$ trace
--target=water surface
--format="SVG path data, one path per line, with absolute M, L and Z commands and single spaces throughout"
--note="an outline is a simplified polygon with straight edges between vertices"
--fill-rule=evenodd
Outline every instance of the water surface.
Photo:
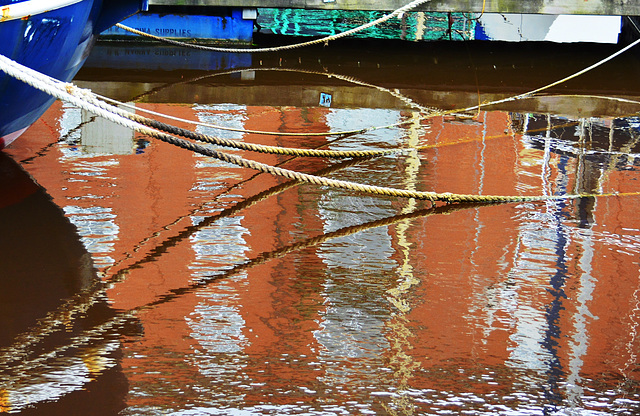
M 138 58 L 120 61 L 121 69 L 90 61 L 77 83 L 137 107 L 203 123 L 274 132 L 333 132 L 405 122 L 402 126 L 342 137 L 265 135 L 171 122 L 204 133 L 242 141 L 292 147 L 342 149 L 409 149 L 401 154 L 363 160 L 311 159 L 224 150 L 269 164 L 337 179 L 407 189 L 468 194 L 526 195 L 601 194 L 573 200 L 479 205 L 437 203 L 368 195 L 328 187 L 295 183 L 194 154 L 112 125 L 66 103 L 57 103 L 19 140 L 5 151 L 7 168 L 21 173 L 26 184 L 2 205 L 3 219 L 25 231 L 12 233 L 2 257 L 4 289 L 19 304 L 41 304 L 27 320 L 18 305 L 3 306 L 0 349 L 0 409 L 24 414 L 223 415 L 461 414 L 488 415 L 588 414 L 635 414 L 640 412 L 638 325 L 640 321 L 638 181 L 640 126 L 637 80 L 629 75 L 639 62 L 633 53 L 578 81 L 551 90 L 549 96 L 447 115 L 424 117 L 434 109 L 459 109 L 536 88 L 592 63 L 610 50 L 599 46 L 566 48 L 460 45 L 453 51 L 442 45 L 393 47 L 374 52 L 358 43 L 351 47 L 251 57 L 171 54 L 165 47 L 100 45 L 95 56 L 173 56 L 166 66 Z M 36 205 L 28 210 L 15 209 L 18 200 Z M 50 228 L 59 223 L 53 233 L 70 241 L 52 241 Z M 331 106 L 321 105 L 321 94 L 330 94 Z

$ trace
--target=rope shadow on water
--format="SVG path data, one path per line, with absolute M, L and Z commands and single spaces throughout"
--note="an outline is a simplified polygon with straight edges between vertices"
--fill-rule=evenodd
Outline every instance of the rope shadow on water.
M 115 273 L 111 277 L 107 278 L 106 283 L 112 283 L 117 280 L 119 275 L 128 273 L 129 270 L 140 267 L 144 264 L 155 261 L 170 248 L 187 239 L 197 232 L 213 224 L 222 219 L 231 217 L 271 197 L 282 193 L 301 184 L 299 181 L 287 181 L 287 182 L 274 186 L 235 204 L 213 215 L 208 216 L 201 220 L 198 224 L 185 227 L 175 235 L 165 239 L 159 244 L 148 250 L 148 254 L 143 259 L 139 260 L 126 268 Z M 317 172 L 317 174 L 329 174 L 355 165 L 361 161 L 358 158 L 351 160 L 346 160 Z M 201 210 L 202 206 L 191 210 L 188 214 L 181 216 L 170 224 L 162 227 L 162 230 L 167 230 L 173 225 L 178 223 L 186 218 L 193 216 L 197 211 Z M 249 182 L 263 173 L 259 172 L 249 178 L 230 187 L 223 193 L 218 196 L 228 194 L 233 190 Z M 146 242 L 150 241 L 150 237 L 138 243 L 134 252 L 139 251 Z M 118 262 L 114 265 L 109 267 L 104 274 L 107 275 L 109 270 L 117 266 Z M 294 157 L 280 164 L 280 165 L 288 162 L 294 159 Z M 157 235 L 160 231 L 153 235 L 158 236 Z
M 401 222 L 438 215 L 447 215 L 469 209 L 478 209 L 478 204 L 457 204 L 451 205 L 434 206 L 407 213 L 384 218 L 352 226 L 345 227 L 332 232 L 313 237 L 267 252 L 261 253 L 251 259 L 219 273 L 203 277 L 188 286 L 171 290 L 170 294 L 165 295 L 154 301 L 136 308 L 134 310 L 144 310 L 170 302 L 182 296 L 204 288 L 211 284 L 231 277 L 241 272 L 275 259 L 281 258 L 290 253 L 314 247 L 336 238 L 345 237 L 376 228 L 390 226 Z M 497 202 L 483 206 L 502 205 Z
M 195 233 L 223 218 L 230 217 L 270 197 L 281 193 L 301 183 L 294 181 L 289 181 L 261 192 L 214 215 L 206 217 L 199 224 L 185 228 L 175 236 L 166 239 L 161 243 L 152 248 L 144 258 L 102 280 L 97 281 L 89 287 L 66 301 L 55 311 L 49 313 L 43 318 L 39 320 L 38 325 L 29 332 L 18 336 L 14 345 L 0 350 L 0 362 L 11 363 L 17 363 L 30 355 L 28 348 L 32 347 L 38 343 L 44 338 L 62 330 L 61 323 L 72 321 L 85 314 L 92 305 L 105 299 L 107 289 L 118 283 L 123 282 L 132 270 L 142 267 L 146 264 L 157 260 L 172 247 L 187 239 Z M 124 262 L 154 237 L 160 234 L 162 230 L 167 230 L 173 225 L 194 214 L 200 207 L 193 210 L 188 214 L 177 219 L 148 238 L 138 243 L 132 253 L 128 253 L 125 258 L 108 268 L 102 275 L 107 275 L 109 270 Z M 358 159 L 344 161 L 331 167 L 320 170 L 319 173 L 327 174 L 356 164 Z M 257 173 L 251 177 L 226 189 L 226 194 L 241 185 L 250 181 L 262 173 Z M 291 158 L 281 163 L 286 163 L 296 158 Z
M 133 317 L 142 312 L 175 300 L 185 295 L 196 292 L 214 283 L 275 259 L 281 258 L 290 253 L 313 247 L 335 238 L 349 236 L 362 231 L 435 215 L 446 215 L 472 208 L 478 208 L 478 204 L 457 204 L 455 205 L 434 206 L 408 213 L 384 218 L 353 226 L 345 227 L 336 231 L 309 238 L 268 252 L 261 253 L 220 273 L 204 277 L 186 286 L 169 290 L 169 293 L 160 296 L 148 303 L 126 310 L 116 312 L 113 317 L 71 338 L 72 342 L 28 360 L 22 360 L 28 355 L 19 353 L 27 346 L 23 344 L 0 350 L 0 358 L 8 373 L 28 374 L 33 369 L 38 369 L 70 350 L 80 350 L 107 332 L 111 333 L 124 325 Z M 161 245 L 142 261 L 118 273 L 101 285 L 100 295 L 89 299 L 89 305 L 83 305 L 86 310 L 104 293 L 107 283 L 111 285 L 123 281 L 130 271 L 149 261 L 156 260 L 172 246 L 206 225 L 204 221 L 198 225 L 184 230 L 179 238 L 171 238 L 167 245 Z M 227 210 L 228 216 L 267 197 L 269 193 L 280 192 L 282 188 L 296 185 L 287 183 L 275 187 L 256 196 L 245 204 Z M 45 334 L 37 333 L 22 334 L 22 338 L 37 340 L 54 332 L 44 330 Z M 77 311 L 64 311 L 64 316 L 74 319 L 78 316 Z M 214 222 L 219 216 L 211 216 L 206 223 Z

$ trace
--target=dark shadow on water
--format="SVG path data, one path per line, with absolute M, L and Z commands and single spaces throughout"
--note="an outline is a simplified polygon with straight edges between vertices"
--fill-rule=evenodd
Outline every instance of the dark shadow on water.
M 101 337 L 78 342 L 77 336 L 98 327 L 113 318 L 116 313 L 99 294 L 103 286 L 96 275 L 90 255 L 85 249 L 75 228 L 42 188 L 14 161 L 4 153 L 0 152 L 0 259 L 0 413 L 19 411 L 26 415 L 112 415 L 123 409 L 128 385 L 119 363 L 121 352 L 116 346 L 121 335 L 139 333 L 140 329 L 134 320 L 129 320 L 103 333 Z M 68 321 L 55 316 L 57 310 L 70 312 Z M 84 362 L 87 368 L 79 373 L 73 368 Z M 43 379 L 48 380 L 46 387 L 41 385 Z M 106 361 L 109 365 L 91 364 Z

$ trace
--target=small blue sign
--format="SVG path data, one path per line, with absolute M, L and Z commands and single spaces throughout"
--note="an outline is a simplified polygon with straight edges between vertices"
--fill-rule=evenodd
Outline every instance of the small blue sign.
M 327 107 L 331 107 L 332 99 L 332 98 L 331 94 L 323 93 L 320 94 L 320 98 L 319 105 L 322 106 Z

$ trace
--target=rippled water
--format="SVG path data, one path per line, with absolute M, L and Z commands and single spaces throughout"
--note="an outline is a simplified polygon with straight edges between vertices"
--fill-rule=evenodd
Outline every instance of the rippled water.
M 111 125 L 63 102 L 57 103 L 1 158 L 3 227 L 1 271 L 0 410 L 27 414 L 330 415 L 353 414 L 595 415 L 639 413 L 640 225 L 639 173 L 640 104 L 613 79 L 569 99 L 567 90 L 507 107 L 420 119 L 430 107 L 463 108 L 478 102 L 477 89 L 507 96 L 524 87 L 517 81 L 496 89 L 491 80 L 465 90 L 405 77 L 387 61 L 367 60 L 353 51 L 339 63 L 306 65 L 313 55 L 256 58 L 247 65 L 215 71 L 84 72 L 77 81 L 99 93 L 134 103 L 138 112 L 152 110 L 192 120 L 254 130 L 324 132 L 408 122 L 402 126 L 343 137 L 263 135 L 198 126 L 197 131 L 243 141 L 295 147 L 342 149 L 409 148 L 405 153 L 366 160 L 346 161 L 229 152 L 278 166 L 333 178 L 400 188 L 457 193 L 511 195 L 602 194 L 606 196 L 566 200 L 487 205 L 445 204 L 366 195 L 328 187 L 293 183 L 191 153 Z M 598 88 L 618 90 L 618 99 L 587 97 Z M 462 65 L 454 63 L 436 76 L 456 71 L 468 77 Z M 320 93 L 332 94 L 332 107 L 319 106 Z M 560 66 L 581 64 L 584 56 L 576 53 Z M 409 66 L 416 73 L 428 64 L 416 61 Z M 536 67 L 541 79 L 556 76 Z

